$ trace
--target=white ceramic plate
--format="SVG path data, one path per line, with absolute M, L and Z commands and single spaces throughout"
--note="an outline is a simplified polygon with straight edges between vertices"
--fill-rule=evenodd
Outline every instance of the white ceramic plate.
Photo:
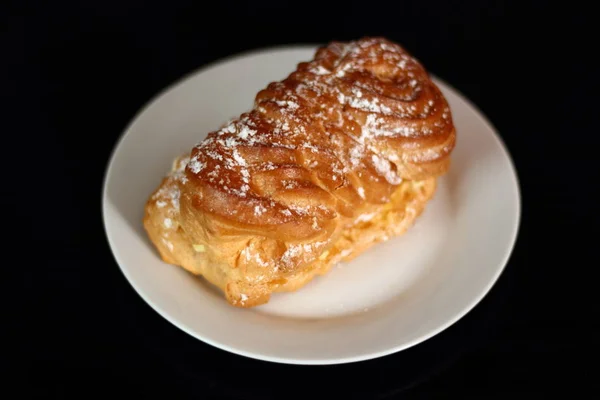
M 407 234 L 379 245 L 348 264 L 341 265 L 294 293 L 274 295 L 269 304 L 253 309 L 238 309 L 228 305 L 219 293 L 202 280 L 177 267 L 162 263 L 142 228 L 143 205 L 169 168 L 174 157 L 186 151 L 227 120 L 249 109 L 257 92 L 269 82 L 283 78 L 296 68 L 296 63 L 313 58 L 314 48 L 304 46 L 247 53 L 212 65 L 183 79 L 152 100 L 135 118 L 126 130 L 112 154 L 104 182 L 103 209 L 105 228 L 112 251 L 125 276 L 141 297 L 162 316 L 187 333 L 221 349 L 262 360 L 302 364 L 331 364 L 365 360 L 400 351 L 427 339 L 451 325 L 475 306 L 490 289 L 504 268 L 516 238 L 520 217 L 520 197 L 516 175 L 508 153 L 491 126 L 476 108 L 447 85 L 436 80 L 450 104 L 458 135 L 451 171 L 441 181 L 437 193 L 415 225 Z

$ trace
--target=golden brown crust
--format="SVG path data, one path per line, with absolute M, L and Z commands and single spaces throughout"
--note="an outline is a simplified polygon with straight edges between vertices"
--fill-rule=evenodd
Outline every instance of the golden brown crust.
M 394 193 L 421 185 L 429 189 L 413 203 L 402 201 L 394 203 L 397 215 L 375 231 L 387 232 L 395 226 L 408 226 L 416 216 L 410 216 L 405 209 L 422 210 L 435 185 L 435 178 L 446 172 L 455 140 L 455 132 L 447 102 L 420 64 L 396 44 L 380 38 L 368 38 L 350 43 L 333 43 L 318 50 L 314 60 L 302 63 L 284 81 L 272 83 L 257 94 L 253 109 L 216 131 L 212 132 L 175 166 L 173 174 L 163 182 L 146 205 L 145 227 L 166 261 L 203 275 L 210 281 L 223 289 L 232 305 L 253 306 L 267 301 L 270 293 L 280 290 L 293 290 L 310 280 L 315 273 L 327 270 L 334 261 L 318 258 L 333 249 L 352 228 L 361 215 L 376 213 L 393 203 Z M 370 244 L 357 239 L 352 246 L 366 246 Z M 202 252 L 193 251 L 192 244 L 201 245 Z
M 211 283 L 223 290 L 230 304 L 241 307 L 250 307 L 266 303 L 272 293 L 298 290 L 318 275 L 323 275 L 339 262 L 349 261 L 374 245 L 395 236 L 403 234 L 423 211 L 427 202 L 435 193 L 436 177 L 420 181 L 405 181 L 396 187 L 389 202 L 378 206 L 369 212 L 358 215 L 352 223 L 343 228 L 332 244 L 309 263 L 292 271 L 280 271 L 272 256 L 291 248 L 295 252 L 303 252 L 306 246 L 312 247 L 313 243 L 298 243 L 286 248 L 280 241 L 262 237 L 234 237 L 229 240 L 215 241 L 209 244 L 194 243 L 180 225 L 177 201 L 178 181 L 183 177 L 177 170 L 164 180 L 147 204 L 144 225 L 152 241 L 156 246 L 163 260 L 168 263 L 181 266 L 195 275 L 201 275 Z

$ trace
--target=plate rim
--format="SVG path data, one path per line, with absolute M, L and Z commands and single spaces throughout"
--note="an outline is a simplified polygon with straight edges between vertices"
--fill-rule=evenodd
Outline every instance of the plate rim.
M 478 295 L 473 297 L 469 304 L 443 324 L 421 336 L 403 344 L 392 346 L 385 350 L 335 358 L 317 359 L 308 359 L 272 356 L 250 351 L 206 338 L 187 326 L 173 318 L 161 307 L 153 302 L 143 289 L 137 285 L 120 262 L 116 245 L 109 233 L 106 211 L 108 200 L 107 188 L 116 154 L 131 128 L 148 109 L 166 94 L 174 90 L 196 76 L 226 64 L 249 57 L 278 52 L 310 50 L 316 50 L 321 44 L 300 44 L 278 45 L 251 49 L 216 59 L 186 73 L 158 91 L 139 107 L 122 129 L 109 154 L 102 179 L 101 207 L 103 230 L 113 258 L 128 283 L 134 290 L 156 313 L 183 332 L 204 343 L 227 352 L 252 359 L 276 363 L 298 365 L 331 365 L 352 363 L 374 359 L 397 353 L 424 342 L 437 335 L 456 323 L 475 308 L 490 292 L 506 268 L 512 256 L 518 238 L 522 220 L 522 196 L 519 178 L 513 158 L 499 132 L 483 112 L 469 99 L 462 93 L 443 79 L 430 72 L 430 77 L 448 88 L 458 98 L 468 106 L 492 134 L 503 155 L 508 162 L 511 180 L 515 190 L 515 195 L 512 201 L 515 205 L 514 222 L 503 258 L 498 261 L 499 266 L 485 287 L 481 287 Z

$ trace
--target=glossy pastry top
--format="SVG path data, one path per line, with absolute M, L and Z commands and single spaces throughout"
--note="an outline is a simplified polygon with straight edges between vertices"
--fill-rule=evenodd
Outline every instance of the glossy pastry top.
M 205 216 L 204 235 L 258 235 L 289 241 L 322 238 L 324 244 L 335 230 L 349 224 L 371 207 L 388 202 L 391 194 L 402 180 L 419 180 L 442 174 L 448 169 L 449 155 L 455 144 L 455 131 L 447 102 L 422 66 L 397 44 L 381 38 L 367 38 L 349 43 L 334 42 L 316 52 L 314 60 L 302 63 L 284 81 L 272 83 L 257 94 L 253 109 L 209 135 L 192 150 L 184 175 L 179 181 L 182 199 L 187 204 L 188 212 L 202 212 Z

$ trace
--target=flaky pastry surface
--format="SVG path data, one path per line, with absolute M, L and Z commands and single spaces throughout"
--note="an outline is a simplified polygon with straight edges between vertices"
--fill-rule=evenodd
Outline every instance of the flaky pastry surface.
M 215 131 L 186 154 L 175 161 L 173 170 L 162 182 L 146 203 L 144 227 L 165 261 L 201 275 L 224 291 L 228 301 L 234 306 L 249 307 L 265 303 L 273 292 L 296 290 L 338 262 L 355 256 L 377 242 L 405 232 L 435 192 L 436 178 L 446 172 L 455 142 L 455 131 L 447 102 L 421 65 L 398 45 L 381 38 L 366 38 L 350 43 L 333 43 L 317 51 L 314 60 L 302 63 L 284 81 L 272 83 L 257 94 L 253 109 Z

